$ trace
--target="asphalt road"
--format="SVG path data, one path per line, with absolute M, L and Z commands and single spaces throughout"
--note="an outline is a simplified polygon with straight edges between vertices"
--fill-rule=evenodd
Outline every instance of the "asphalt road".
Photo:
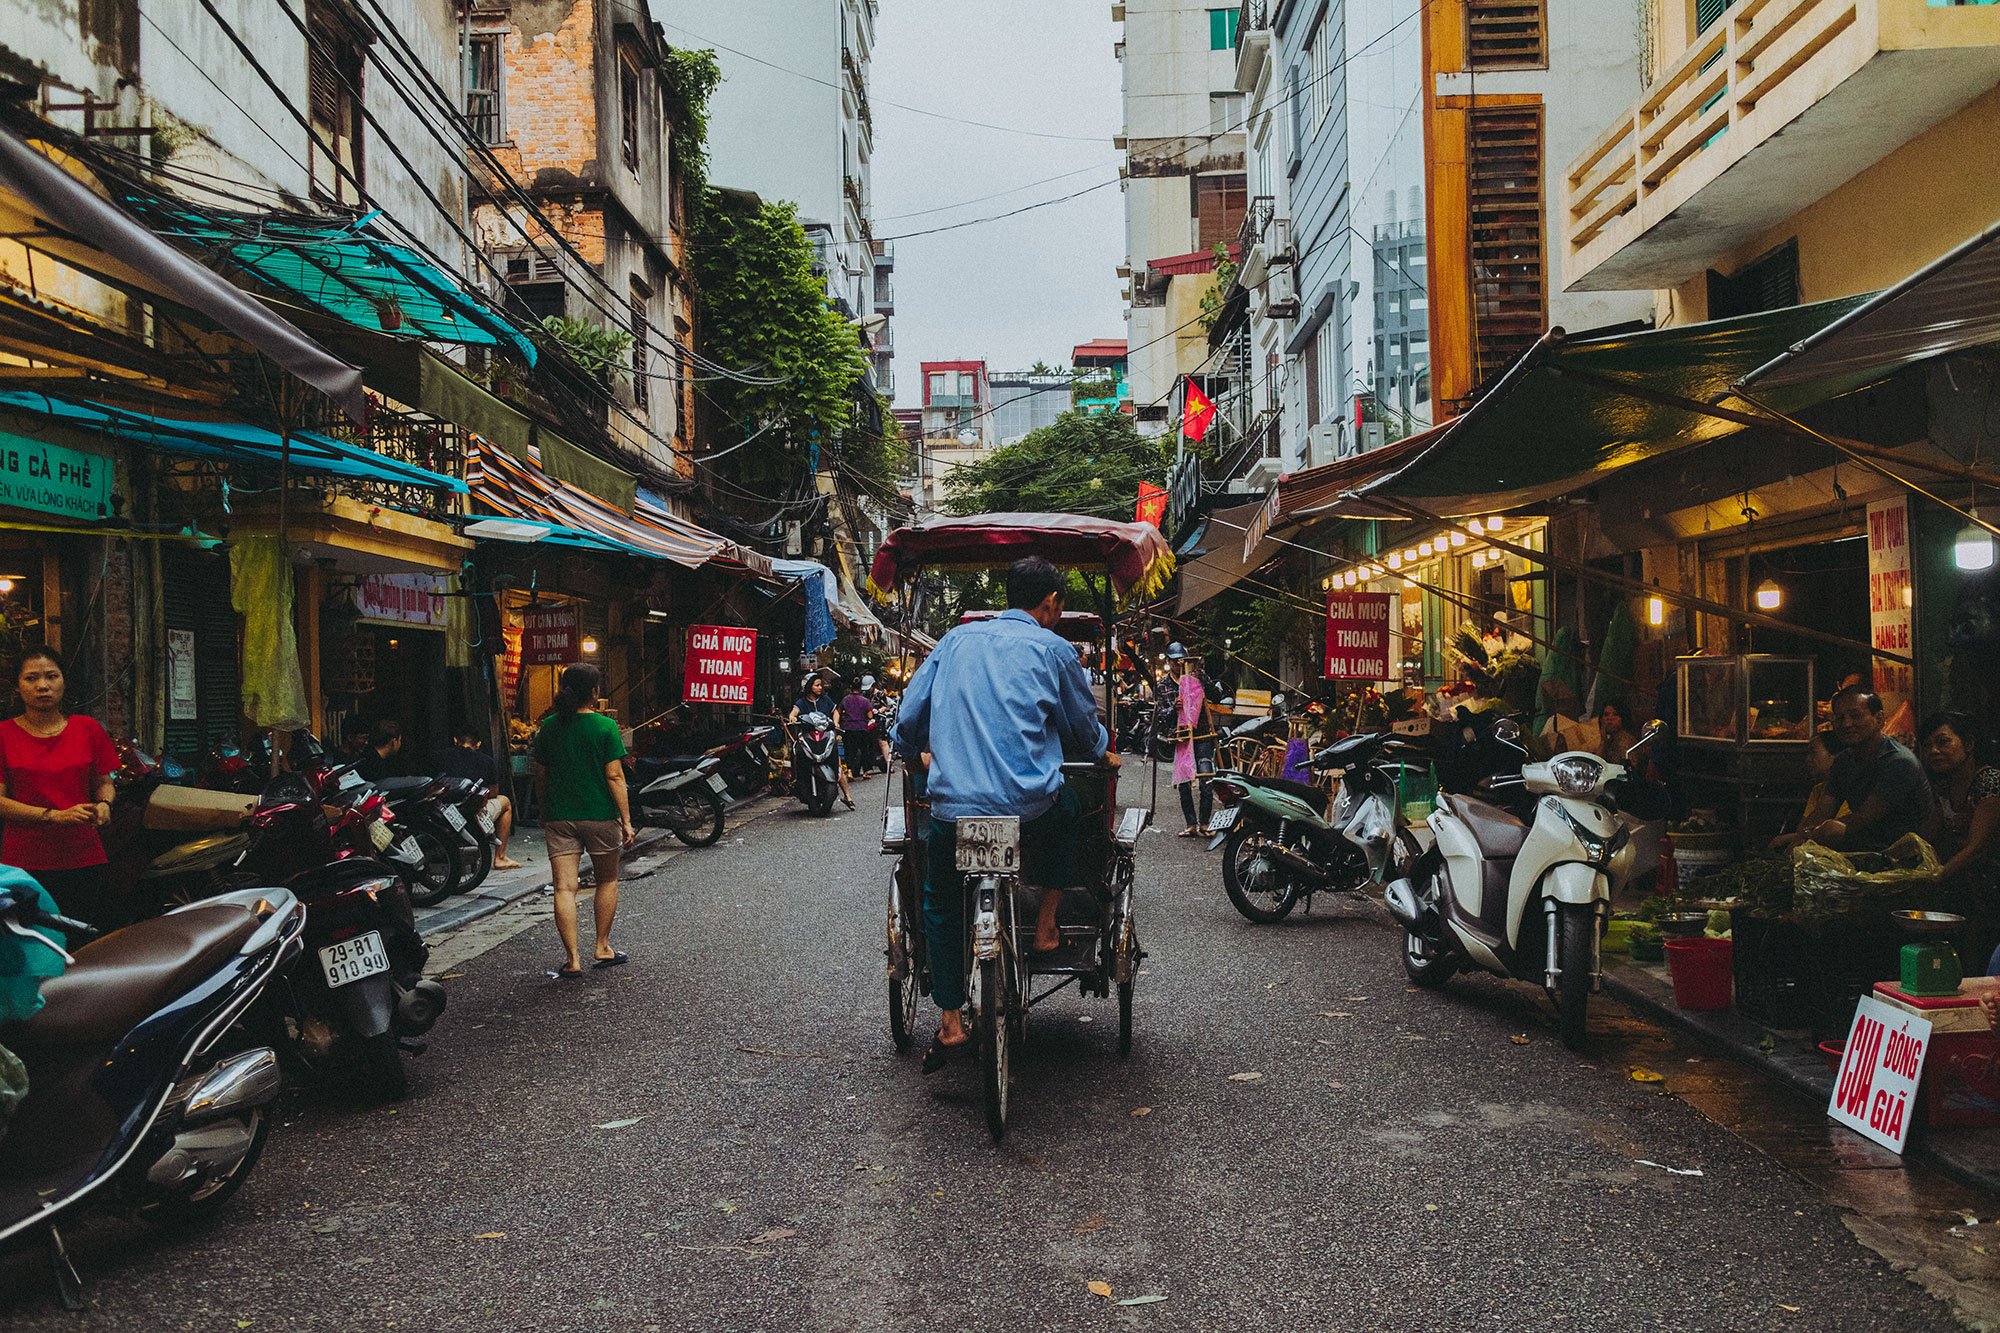
M 1861 1248 L 1822 1193 L 1675 1097 L 1627 1078 L 1628 1038 L 1579 1059 L 1556 1042 L 1545 1001 L 1527 987 L 1460 978 L 1439 995 L 1408 990 L 1380 909 L 1333 904 L 1281 927 L 1254 927 L 1234 914 L 1199 843 L 1149 833 L 1141 842 L 1139 927 L 1150 957 L 1138 984 L 1133 1054 L 1117 1056 L 1115 1004 L 1062 994 L 1034 1012 L 1017 1064 L 1012 1131 L 998 1148 L 986 1137 L 972 1065 L 925 1078 L 887 1039 L 880 924 L 889 866 L 876 849 L 883 780 L 860 784 L 861 813 L 813 821 L 792 804 L 626 888 L 617 941 L 633 964 L 571 982 L 544 976 L 557 957 L 552 926 L 536 925 L 463 965 L 410 1099 L 390 1109 L 343 1105 L 323 1092 L 292 1090 L 259 1171 L 221 1222 L 198 1234 L 166 1238 L 113 1218 L 72 1233 L 94 1308 L 80 1318 L 59 1313 L 27 1257 L 0 1267 L 0 1315 L 10 1329 L 525 1329 L 606 1330 L 1149 1329 L 1952 1329 L 1951 1311 Z

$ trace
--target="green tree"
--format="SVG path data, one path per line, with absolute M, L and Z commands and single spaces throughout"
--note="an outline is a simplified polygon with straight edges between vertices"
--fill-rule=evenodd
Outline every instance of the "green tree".
M 978 461 L 957 468 L 947 478 L 947 504 L 955 513 L 1014 512 L 1064 512 L 1127 520 L 1132 518 L 1141 482 L 1164 484 L 1170 460 L 1168 436 L 1142 436 L 1128 416 L 1113 412 L 1094 414 L 1071 412 Z
M 812 273 L 813 251 L 791 203 L 774 202 L 752 209 L 709 190 L 697 223 L 695 261 L 704 347 L 708 358 L 772 383 L 750 383 L 724 376 L 698 386 L 709 411 L 709 441 L 718 450 L 757 437 L 731 457 L 731 472 L 744 483 L 759 489 L 790 484 L 817 459 L 819 468 L 830 468 L 854 425 L 855 385 L 868 368 L 856 327 L 828 305 L 821 280 Z M 877 445 L 856 450 L 872 459 L 882 450 Z M 859 466 L 864 475 L 880 474 L 884 466 Z

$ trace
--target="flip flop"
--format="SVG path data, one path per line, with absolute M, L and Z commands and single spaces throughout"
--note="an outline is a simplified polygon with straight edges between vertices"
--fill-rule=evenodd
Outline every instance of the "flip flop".
M 1192 838 L 1205 836 L 1204 831 L 1194 827 L 1189 827 L 1180 832 L 1177 836 L 1184 838 Z
M 594 971 L 623 965 L 629 962 L 629 956 L 623 952 L 616 952 L 612 957 L 594 959 L 591 965 Z
M 572 969 L 567 967 L 559 967 L 548 974 L 551 978 L 566 979 L 574 979 L 583 976 L 583 968 Z
M 923 1074 L 928 1075 L 942 1068 L 957 1055 L 969 1051 L 973 1044 L 969 1037 L 965 1042 L 947 1045 L 939 1038 L 935 1038 L 923 1056 L 921 1070 Z

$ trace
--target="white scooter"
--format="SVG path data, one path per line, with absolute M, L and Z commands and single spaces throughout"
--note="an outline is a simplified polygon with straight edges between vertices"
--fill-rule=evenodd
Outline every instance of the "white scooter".
M 1600 984 L 1599 943 L 1611 910 L 1612 894 L 1640 870 L 1638 850 L 1611 790 L 1630 777 L 1628 768 L 1586 752 L 1568 752 L 1522 767 L 1518 784 L 1535 799 L 1532 824 L 1498 805 L 1459 793 L 1441 793 L 1437 810 L 1427 819 L 1436 842 L 1415 861 L 1408 876 L 1385 886 L 1385 905 L 1404 927 L 1403 964 L 1413 984 L 1436 989 L 1462 968 L 1475 967 L 1506 977 L 1540 981 L 1557 1007 L 1562 1041 L 1574 1050 L 1584 1043 L 1588 997 Z M 1517 743 L 1519 728 L 1504 720 L 1494 725 L 1497 739 Z M 1633 752 L 1650 743 L 1662 728 L 1650 724 Z

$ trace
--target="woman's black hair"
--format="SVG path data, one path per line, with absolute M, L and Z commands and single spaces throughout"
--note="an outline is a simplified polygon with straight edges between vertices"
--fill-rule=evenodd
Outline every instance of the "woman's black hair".
M 580 711 L 596 700 L 601 680 L 601 672 L 596 666 L 585 663 L 568 666 L 562 674 L 551 708 L 551 714 L 561 719 L 564 726 Z
M 1631 719 L 1631 714 L 1622 698 L 1612 697 L 1601 700 L 1596 711 L 1596 718 L 1601 721 L 1604 712 L 1607 708 L 1615 710 L 1618 715 L 1621 726 L 1629 726 Z
M 1983 748 L 1976 718 L 1968 712 L 1957 710 L 1942 710 L 1932 713 L 1923 719 L 1916 732 L 1917 745 L 1923 746 L 1935 731 L 1948 726 L 1965 745 L 1969 759 L 1977 763 Z
M 46 646 L 35 646 L 23 650 L 14 661 L 13 678 L 17 681 L 29 662 L 40 659 L 45 659 L 53 663 L 61 674 L 67 677 L 69 673 L 68 665 L 57 651 Z

